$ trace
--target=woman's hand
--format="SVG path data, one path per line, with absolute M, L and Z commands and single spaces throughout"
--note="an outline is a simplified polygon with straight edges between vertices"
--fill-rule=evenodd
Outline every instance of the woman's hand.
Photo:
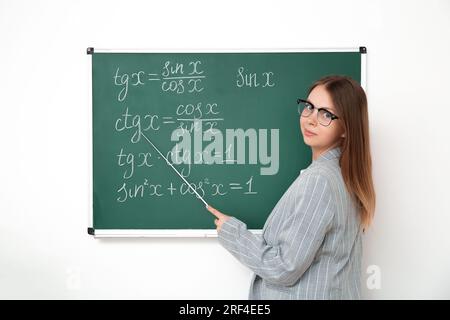
M 217 231 L 218 233 L 221 228 L 222 224 L 226 222 L 227 220 L 231 218 L 231 217 L 227 215 L 222 213 L 214 208 L 210 206 L 207 207 L 207 208 L 213 215 L 217 217 L 214 222 L 217 227 Z

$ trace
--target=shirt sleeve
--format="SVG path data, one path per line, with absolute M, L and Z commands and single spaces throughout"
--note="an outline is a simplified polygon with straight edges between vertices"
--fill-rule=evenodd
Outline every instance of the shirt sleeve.
M 224 223 L 218 233 L 219 243 L 242 263 L 265 280 L 276 284 L 288 286 L 294 285 L 311 264 L 329 229 L 335 210 L 335 206 L 331 191 L 330 185 L 323 173 L 317 172 L 311 172 L 305 176 L 304 185 L 300 185 L 294 197 L 287 197 L 285 201 L 295 201 L 291 206 L 281 206 L 289 210 L 283 216 L 277 236 L 276 245 L 268 245 L 262 236 L 254 234 L 248 230 L 246 224 L 233 216 Z

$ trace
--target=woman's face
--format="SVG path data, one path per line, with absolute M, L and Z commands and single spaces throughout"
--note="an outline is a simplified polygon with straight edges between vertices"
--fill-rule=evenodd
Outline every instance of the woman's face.
M 323 126 L 318 122 L 317 111 L 318 108 L 325 108 L 336 116 L 340 116 L 334 106 L 331 97 L 323 85 L 319 85 L 312 90 L 307 99 L 309 101 L 316 107 L 313 113 L 307 117 L 300 116 L 300 124 L 301 130 L 305 144 L 309 145 L 314 150 L 312 151 L 321 153 L 321 152 L 329 149 L 339 144 L 339 140 L 344 136 L 344 131 L 340 122 L 340 119 L 333 120 L 328 126 Z M 308 131 L 313 134 L 311 136 Z

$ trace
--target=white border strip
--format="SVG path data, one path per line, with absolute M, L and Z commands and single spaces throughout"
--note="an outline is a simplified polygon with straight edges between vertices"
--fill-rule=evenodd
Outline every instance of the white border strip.
M 156 229 L 152 230 L 138 229 L 97 229 L 96 228 L 94 238 L 115 237 L 197 237 L 214 238 L 218 237 L 217 230 L 201 229 L 176 229 L 164 230 Z M 249 229 L 249 231 L 257 235 L 262 233 L 262 229 Z

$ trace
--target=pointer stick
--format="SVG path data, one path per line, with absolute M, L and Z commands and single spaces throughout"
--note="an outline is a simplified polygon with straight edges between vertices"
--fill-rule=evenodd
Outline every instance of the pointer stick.
M 178 174 L 189 187 L 205 205 L 207 209 L 208 205 L 209 206 L 208 204 L 198 193 L 191 185 L 178 171 L 168 160 L 153 143 L 141 132 L 140 133 L 152 146 L 173 170 Z

